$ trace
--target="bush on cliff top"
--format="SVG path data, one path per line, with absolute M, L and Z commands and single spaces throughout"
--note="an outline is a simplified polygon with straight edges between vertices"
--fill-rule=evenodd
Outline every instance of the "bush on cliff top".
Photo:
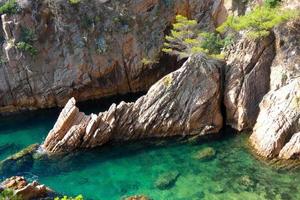
M 229 16 L 225 22 L 221 26 L 217 28 L 217 31 L 221 32 L 221 33 L 232 30 L 235 31 L 245 31 L 245 34 L 251 39 L 256 39 L 262 37 L 268 36 L 270 34 L 270 30 L 275 26 L 283 22 L 296 17 L 298 15 L 296 11 L 287 10 L 283 10 L 279 8 L 274 8 L 267 6 L 258 6 L 252 11 L 243 16 Z
M 171 55 L 179 56 L 180 59 L 188 57 L 193 54 L 203 53 L 211 57 L 220 58 L 221 51 L 224 46 L 224 41 L 218 34 L 214 33 L 205 32 L 201 32 L 199 28 L 196 20 L 188 20 L 186 17 L 179 15 L 176 16 L 176 21 L 173 25 L 173 29 L 171 31 L 170 35 L 165 37 L 166 42 L 164 43 L 164 47 L 162 51 Z
M 3 4 L 0 6 L 0 15 L 5 14 L 15 14 L 19 11 L 19 7 L 16 1 L 17 0 L 9 0 L 7 1 Z
M 277 6 L 278 6 L 281 1 L 282 0 L 264 0 L 264 4 L 269 7 L 273 7 L 273 8 Z

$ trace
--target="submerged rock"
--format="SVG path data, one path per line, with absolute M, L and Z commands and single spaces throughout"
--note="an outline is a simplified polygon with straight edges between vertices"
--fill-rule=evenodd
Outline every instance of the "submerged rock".
M 222 126 L 222 116 L 220 111 L 221 91 L 221 78 L 220 67 L 222 67 L 222 63 L 218 61 L 205 58 L 203 55 L 197 55 L 188 59 L 182 67 L 166 76 L 153 85 L 145 96 L 143 96 L 133 103 L 128 103 L 122 102 L 118 105 L 113 104 L 108 111 L 96 114 L 86 115 L 78 110 L 75 104 L 75 98 L 70 99 L 61 113 L 56 123 L 44 142 L 43 147 L 48 153 L 70 152 L 78 148 L 89 148 L 102 145 L 110 140 L 113 141 L 120 141 L 146 138 L 178 136 L 193 135 L 206 135 L 218 132 Z
M 177 180 L 180 175 L 181 174 L 177 171 L 172 171 L 170 172 L 165 173 L 161 175 L 160 175 L 156 181 L 155 182 L 155 187 L 161 190 L 169 189 L 170 188 L 174 186 Z
M 51 196 L 55 193 L 52 190 L 44 185 L 39 184 L 38 182 L 34 181 L 32 183 L 28 183 L 26 179 L 23 177 L 18 176 L 14 176 L 14 177 L 9 178 L 4 181 L 0 184 L 4 189 L 9 189 L 13 190 L 15 195 L 20 197 L 24 200 L 30 200 Z
M 205 148 L 200 150 L 192 157 L 199 160 L 209 160 L 215 157 L 216 153 L 215 149 L 211 147 L 207 147 Z
M 276 55 L 271 68 L 271 90 L 265 96 L 260 104 L 260 112 L 252 134 L 250 140 L 257 153 L 265 157 L 272 158 L 279 156 L 279 158 L 288 159 L 300 159 L 300 142 L 298 133 L 300 130 L 300 47 L 300 20 L 295 20 L 282 25 L 275 29 L 276 45 Z
M 0 162 L 0 172 L 5 173 L 13 173 L 26 170 L 27 169 L 32 167 L 34 160 L 33 156 L 39 146 L 39 144 L 34 144 L 32 145 L 31 145 L 17 153 L 11 156 Z

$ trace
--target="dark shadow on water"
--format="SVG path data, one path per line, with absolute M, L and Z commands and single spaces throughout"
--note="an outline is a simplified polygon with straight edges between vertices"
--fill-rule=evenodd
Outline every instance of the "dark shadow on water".
M 57 119 L 60 112 L 61 112 L 62 108 L 55 107 L 57 108 L 50 108 L 32 111 L 25 111 L 4 116 L 0 116 L 0 134 L 5 134 L 9 132 L 14 132 L 20 130 L 27 129 L 32 127 L 33 128 L 38 125 L 45 126 L 50 130 L 53 126 Z M 105 111 L 114 103 L 118 104 L 122 101 L 129 102 L 133 102 L 137 100 L 141 96 L 145 93 L 131 93 L 131 94 L 115 96 L 92 100 L 77 103 L 78 108 L 83 112 L 87 114 L 93 113 L 97 114 L 100 112 Z

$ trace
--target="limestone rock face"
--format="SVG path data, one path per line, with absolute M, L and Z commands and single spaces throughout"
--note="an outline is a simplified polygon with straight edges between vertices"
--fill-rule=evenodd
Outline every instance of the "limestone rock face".
M 226 114 L 227 116 L 226 123 L 239 131 L 253 128 L 259 111 L 259 104 L 265 94 L 269 91 L 270 77 L 270 70 L 275 54 L 275 47 L 274 36 L 271 35 L 265 39 L 255 41 L 251 41 L 245 38 L 243 39 L 231 48 L 227 61 L 227 65 L 225 71 L 225 83 L 224 102 L 226 109 Z
M 36 199 L 46 197 L 54 193 L 53 191 L 44 185 L 40 185 L 38 182 L 34 181 L 32 183 L 28 183 L 24 177 L 15 176 L 5 180 L 5 181 L 0 184 L 3 188 L 13 190 L 15 195 L 22 197 L 22 199 L 27 200 Z
M 291 159 L 300 158 L 300 132 L 299 132 L 295 134 L 294 134 L 288 143 L 287 142 L 283 148 L 282 148 L 280 152 L 279 157 L 285 159 Z
M 89 148 L 101 145 L 110 140 L 115 141 L 121 141 L 135 139 L 155 137 L 163 137 L 193 135 L 203 135 L 218 132 L 222 126 L 222 116 L 220 111 L 221 81 L 220 67 L 224 64 L 214 60 L 208 60 L 201 55 L 197 55 L 188 59 L 181 68 L 169 74 L 153 85 L 145 96 L 143 96 L 133 103 L 128 103 L 122 102 L 118 105 L 113 104 L 108 111 L 94 115 L 87 116 L 79 112 L 75 104 L 75 99 L 71 98 L 61 113 L 54 127 L 50 132 L 43 145 L 44 149 L 49 153 L 69 152 L 77 148 Z
M 2 27 L 0 34 L 4 39 L 3 50 L 0 54 L 1 58 L 0 77 L 0 112 L 7 112 L 25 109 L 32 109 L 56 106 L 63 106 L 72 95 L 78 100 L 83 100 L 123 93 L 147 90 L 152 84 L 166 74 L 175 69 L 160 66 L 155 62 L 161 57 L 160 52 L 165 34 L 177 14 L 183 14 L 199 21 L 199 26 L 214 27 L 214 21 L 212 13 L 216 13 L 219 8 L 221 0 L 188 0 L 159 0 L 121 0 L 92 0 L 87 3 L 82 2 L 73 6 L 65 0 L 57 0 L 53 1 L 47 0 L 27 1 L 19 0 L 20 8 L 20 13 L 12 15 L 3 14 L 1 17 Z M 37 56 L 32 56 L 16 47 L 18 43 L 29 39 L 32 46 L 37 49 Z M 142 63 L 143 59 L 149 60 L 151 64 Z M 165 59 L 164 64 L 171 63 L 170 59 Z
M 254 147 L 260 155 L 267 157 L 273 157 L 278 156 L 281 150 L 290 139 L 296 131 L 300 131 L 300 78 L 297 78 L 287 85 L 282 87 L 279 89 L 274 91 L 270 91 L 264 98 L 260 105 L 260 113 L 258 117 L 257 122 L 254 128 L 253 133 L 250 139 Z M 287 148 L 291 145 L 298 141 L 295 137 L 291 143 L 291 144 L 288 144 Z M 286 157 L 284 152 L 281 156 Z M 299 142 L 295 147 L 300 144 Z M 286 149 L 285 151 L 291 151 Z
M 271 158 L 279 156 L 281 158 L 286 159 L 295 158 L 300 159 L 299 152 L 300 142 L 299 138 L 300 124 L 300 45 L 299 41 L 300 35 L 300 21 L 296 20 L 280 26 L 275 29 L 276 45 L 276 55 L 271 68 L 271 89 L 263 99 L 260 105 L 260 112 L 252 134 L 250 140 L 255 149 L 260 155 Z

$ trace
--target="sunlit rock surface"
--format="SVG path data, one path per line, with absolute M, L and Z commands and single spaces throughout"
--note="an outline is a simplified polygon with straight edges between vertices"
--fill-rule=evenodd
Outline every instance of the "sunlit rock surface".
M 10 189 L 14 191 L 14 194 L 20 197 L 24 200 L 40 199 L 54 194 L 54 192 L 49 188 L 44 185 L 39 184 L 38 182 L 34 181 L 30 183 L 23 177 L 18 176 L 14 176 L 14 177 L 9 178 L 4 181 L 0 184 L 4 189 Z
M 300 124 L 300 39 L 300 21 L 296 20 L 287 23 L 280 26 L 275 29 L 276 45 L 276 55 L 271 68 L 271 89 L 260 104 L 260 112 L 250 140 L 255 149 L 260 155 L 271 158 L 279 156 L 281 158 L 288 159 L 292 158 L 296 159 L 300 159 L 300 142 L 299 138 Z
M 246 38 L 241 39 L 237 44 L 232 46 L 227 60 L 227 65 L 225 69 L 225 80 L 224 103 L 226 110 L 226 123 L 239 131 L 252 129 L 259 113 L 259 104 L 265 94 L 269 91 L 270 78 L 270 71 L 273 59 L 275 55 L 275 39 L 273 35 L 266 38 L 253 41 Z
M 174 19 L 176 14 L 182 14 L 198 20 L 200 26 L 204 26 L 210 29 L 214 27 L 214 18 L 212 13 L 217 13 L 222 1 L 208 0 L 142 0 L 100 0 L 83 1 L 73 6 L 65 0 L 45 0 L 29 1 L 19 0 L 21 11 L 17 14 L 9 15 L 5 14 L 1 15 L 2 28 L 0 34 L 3 39 L 3 50 L 0 54 L 1 58 L 0 79 L 0 112 L 8 112 L 25 109 L 32 109 L 56 106 L 63 106 L 73 96 L 79 101 L 123 93 L 147 90 L 155 82 L 175 68 L 174 59 L 164 58 L 160 51 L 164 41 L 163 39 Z M 37 51 L 37 55 L 33 56 L 16 48 L 18 42 L 23 41 L 27 34 L 33 35 L 31 44 Z M 161 57 L 162 65 L 155 64 Z M 149 64 L 145 64 L 142 60 L 147 60 Z
M 195 135 L 204 135 L 218 132 L 222 126 L 222 116 L 220 111 L 221 95 L 221 68 L 224 64 L 218 61 L 207 59 L 201 55 L 197 55 L 188 59 L 182 67 L 166 76 L 153 85 L 145 96 L 143 96 L 133 103 L 128 103 L 122 102 L 118 105 L 113 104 L 108 111 L 100 113 L 97 115 L 93 114 L 88 116 L 80 112 L 76 106 L 74 98 L 70 99 L 60 115 L 54 127 L 50 132 L 43 145 L 44 149 L 50 153 L 69 152 L 78 148 L 88 148 L 98 146 L 103 144 L 110 140 L 115 141 L 120 141 L 144 138 Z

